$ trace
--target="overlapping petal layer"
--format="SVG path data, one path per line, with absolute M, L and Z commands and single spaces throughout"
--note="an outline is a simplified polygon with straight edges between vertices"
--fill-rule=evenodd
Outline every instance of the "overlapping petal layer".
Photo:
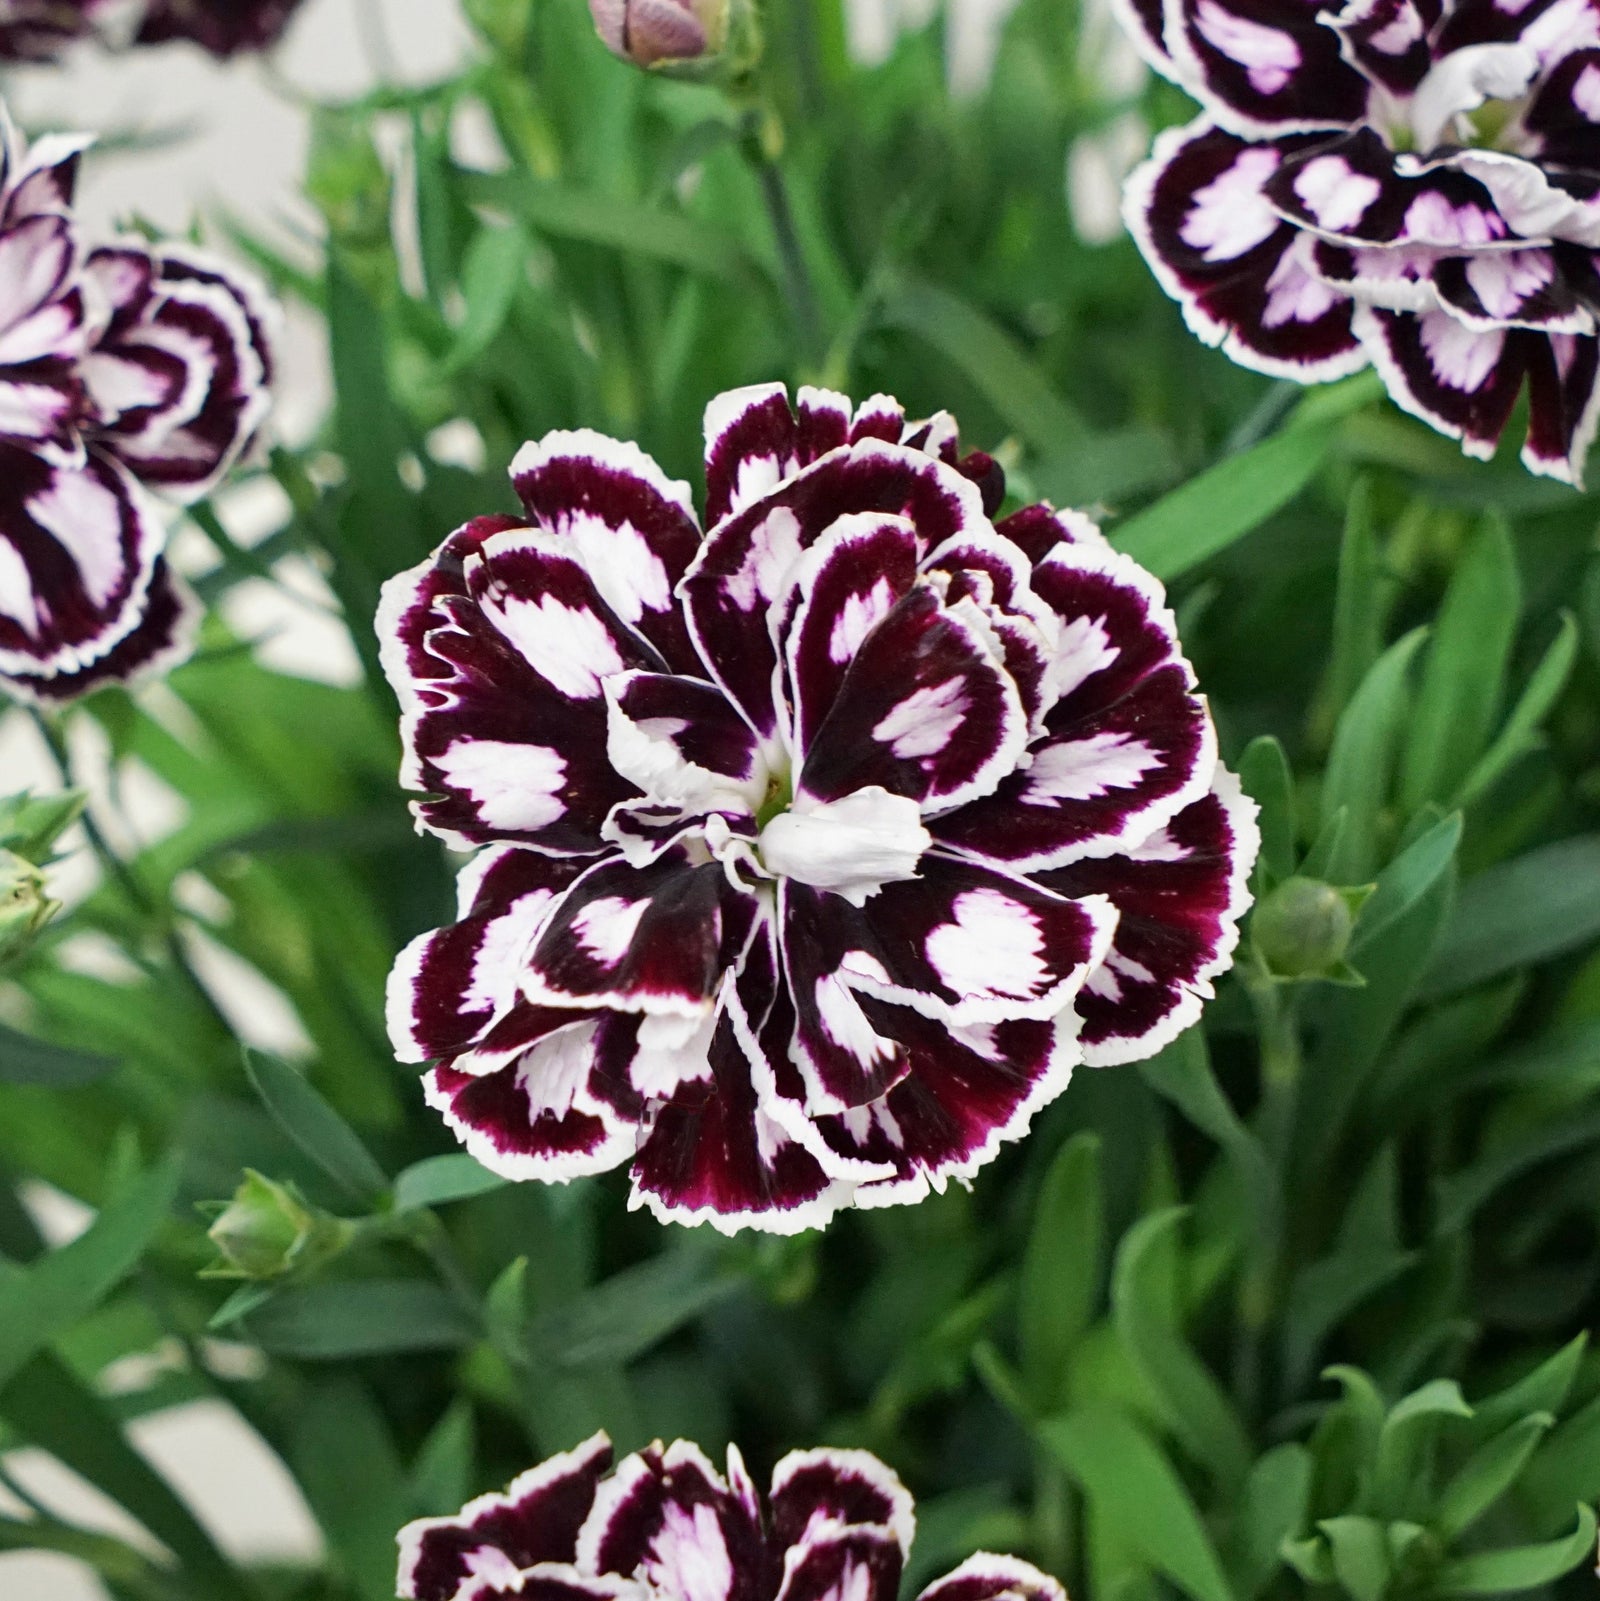
M 1204 106 L 1198 121 L 1160 135 L 1150 160 L 1130 178 L 1124 209 L 1131 232 L 1193 331 L 1246 367 L 1307 382 L 1331 380 L 1371 363 L 1399 404 L 1481 457 L 1493 454 L 1520 395 L 1528 402 L 1523 460 L 1533 471 L 1579 484 L 1600 411 L 1600 262 L 1600 10 L 1586 0 L 1514 5 L 1482 0 L 1169 0 L 1163 11 L 1125 5 L 1124 18 L 1141 50 Z
M 1191 1019 L 1230 953 L 1255 838 L 1249 811 L 1217 764 L 1214 733 L 1158 583 L 1110 549 L 1086 520 L 1041 505 L 992 522 L 1004 483 L 989 457 L 960 455 L 950 418 L 908 424 L 896 403 L 766 386 L 721 397 L 708 409 L 708 492 L 718 520 L 702 535 L 688 493 L 633 447 L 580 431 L 525 446 L 511 472 L 525 513 L 470 521 L 386 589 L 378 620 L 383 658 L 403 709 L 404 769 L 420 826 L 481 855 L 463 873 L 457 921 L 406 948 L 390 981 L 390 1029 L 401 1058 L 430 1064 L 425 1093 L 470 1150 L 497 1172 L 559 1180 L 631 1161 L 634 1200 L 666 1219 L 788 1232 L 822 1223 L 841 1205 L 892 1205 L 972 1174 L 1064 1087 L 1086 1044 L 1104 1061 L 1147 1054 Z
M 532 1596 L 541 1601 L 894 1601 L 916 1529 L 912 1499 L 891 1469 L 865 1451 L 826 1449 L 792 1452 L 776 1465 L 765 1497 L 757 1490 L 736 1448 L 730 1446 L 724 1474 L 691 1442 L 657 1443 L 622 1460 L 608 1479 L 610 1444 L 603 1434 L 519 1477 L 503 1494 L 480 1497 L 454 1516 L 423 1519 L 401 1530 L 397 1591 L 403 1601 L 495 1601 Z M 1058 1581 L 1016 1558 L 980 1552 L 923 1591 L 917 1601 L 1067 1601 Z

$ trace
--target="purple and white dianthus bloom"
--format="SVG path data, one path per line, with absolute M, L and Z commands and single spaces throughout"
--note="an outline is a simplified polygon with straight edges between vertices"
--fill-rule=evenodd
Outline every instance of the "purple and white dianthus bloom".
M 46 62 L 54 60 L 70 45 L 97 32 L 107 11 L 115 9 L 116 0 L 0 0 L 0 62 Z
M 242 53 L 264 51 L 279 42 L 299 8 L 302 0 L 150 0 L 135 36 L 137 45 L 155 45 L 183 39 L 194 43 L 215 57 L 225 60 Z
M 1493 453 L 1520 392 L 1529 396 L 1523 461 L 1534 472 L 1579 484 L 1596 425 L 1600 337 L 1600 0 L 1121 0 L 1122 17 L 1151 64 L 1202 102 L 1202 116 L 1162 135 L 1126 190 L 1126 221 L 1163 286 L 1181 303 L 1190 329 L 1246 367 L 1308 383 L 1339 378 L 1372 363 L 1398 404 L 1484 459 Z
M 1253 808 L 1217 759 L 1214 730 L 1158 584 L 1079 516 L 1036 504 L 996 522 L 1004 475 L 987 455 L 960 456 L 949 416 L 911 424 L 887 396 L 857 408 L 833 392 L 771 385 L 726 393 L 708 407 L 705 532 L 687 490 L 635 447 L 580 430 L 526 445 L 511 468 L 523 514 L 474 519 L 385 589 L 378 622 L 383 659 L 403 709 L 403 774 L 420 826 L 477 857 L 460 873 L 458 921 L 412 942 L 390 978 L 389 1030 L 402 1060 L 430 1063 L 425 1095 L 479 1161 L 505 1176 L 563 1181 L 631 1161 L 634 1198 L 664 1220 L 791 1232 L 823 1224 L 840 1206 L 906 1203 L 976 1171 L 1064 1088 L 1073 1067 L 1147 1057 L 1193 1021 L 1233 952 L 1257 840 Z
M 604 1433 L 522 1474 L 503 1492 L 474 1499 L 455 1516 L 423 1519 L 401 1530 L 397 1593 L 405 1601 L 818 1601 L 894 1601 L 916 1528 L 912 1498 L 890 1468 L 864 1450 L 818 1449 L 793 1452 L 777 1463 L 765 1498 L 758 1492 L 736 1447 L 730 1446 L 725 1475 L 691 1442 L 657 1443 L 621 1461 L 609 1478 L 612 1450 Z M 1016 1557 L 979 1553 L 924 1589 L 917 1601 L 1067 1601 L 1059 1581 Z
M 81 239 L 71 206 L 78 162 L 87 138 L 54 136 L 26 149 L 0 114 L 0 645 L 0 685 L 23 698 L 56 702 L 169 665 L 188 652 L 195 622 L 195 603 L 165 562 L 166 524 L 152 493 L 184 503 L 210 492 L 254 437 L 269 406 L 271 305 L 248 278 L 197 250 L 128 240 L 90 249 Z

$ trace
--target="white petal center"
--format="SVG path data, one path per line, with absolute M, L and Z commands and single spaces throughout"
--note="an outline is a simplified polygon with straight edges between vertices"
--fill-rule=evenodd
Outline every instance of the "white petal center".
M 922 824 L 916 801 L 891 794 L 880 786 L 869 786 L 833 802 L 808 804 L 802 795 L 794 808 L 769 820 L 758 839 L 758 850 L 768 872 L 840 894 L 854 905 L 862 905 L 885 884 L 914 877 L 921 857 L 931 844 L 931 837 Z

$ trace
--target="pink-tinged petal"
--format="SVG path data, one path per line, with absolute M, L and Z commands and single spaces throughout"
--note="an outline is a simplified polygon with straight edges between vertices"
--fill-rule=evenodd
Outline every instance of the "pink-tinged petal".
M 1326 381 L 1359 370 L 1366 359 L 1350 330 L 1350 303 L 1313 272 L 1312 242 L 1283 221 L 1268 196 L 1268 185 L 1305 139 L 1251 144 L 1201 119 L 1185 128 L 1169 130 L 1157 138 L 1152 157 L 1128 178 L 1123 217 L 1161 285 L 1180 304 L 1187 324 L 1198 337 L 1250 369 L 1307 383 Z
M 1541 162 L 1600 171 L 1600 48 L 1575 49 L 1555 65 L 1538 86 L 1521 121 Z
M 13 675 L 6 681 L 13 694 L 40 704 L 59 704 L 111 685 L 125 687 L 165 674 L 192 655 L 203 611 L 198 600 L 162 557 L 156 559 L 138 623 L 107 652 L 84 668 L 45 676 Z
M 1456 52 L 1476 45 L 1522 44 L 1533 53 L 1539 71 L 1572 52 L 1600 44 L 1600 7 L 1591 0 L 1531 0 L 1521 5 L 1510 5 L 1501 0 L 1455 0 L 1433 40 L 1435 60 L 1444 60 Z
M 1342 10 L 1324 17 L 1327 25 L 1337 30 L 1344 59 L 1377 85 L 1398 96 L 1410 95 L 1427 74 L 1434 60 L 1427 38 L 1440 19 L 1441 0 L 1349 0 Z
M 29 451 L 0 444 L 0 673 L 44 678 L 81 672 L 104 657 L 139 625 L 165 534 L 159 517 L 137 484 L 117 464 L 92 455 L 77 469 L 57 467 Z
M 1080 1038 L 1085 1061 L 1093 1067 L 1146 1059 L 1194 1023 L 1213 992 L 1212 980 L 1231 966 L 1241 917 L 1250 903 L 1248 884 L 1260 844 L 1255 807 L 1232 774 L 1218 767 L 1212 792 L 1185 810 L 1137 848 L 1119 856 L 1082 862 L 1039 875 L 1041 883 L 1065 896 L 1104 895 L 1120 913 L 1114 941 L 1103 966 L 1090 977 L 1074 1004 L 1083 1021 Z
M 1477 332 L 1513 327 L 1533 328 L 1546 333 L 1594 333 L 1594 316 L 1578 300 L 1559 267 L 1555 250 L 1547 246 L 1488 251 L 1444 259 L 1432 275 L 1442 304 L 1460 322 Z
M 608 752 L 613 767 L 656 801 L 705 810 L 721 805 L 754 812 L 764 798 L 769 776 L 767 763 L 749 727 L 716 686 L 699 679 L 635 671 L 613 675 L 605 684 L 608 709 Z
M 1395 403 L 1460 443 L 1465 454 L 1483 459 L 1491 458 L 1511 412 L 1539 336 L 1520 329 L 1475 331 L 1443 311 L 1413 315 L 1360 307 L 1353 323 Z
M 1438 309 L 1442 303 L 1433 279 L 1442 259 L 1435 249 L 1419 246 L 1344 247 L 1319 238 L 1312 247 L 1311 270 L 1342 294 L 1362 304 L 1398 311 L 1425 311 Z
M 450 1056 L 470 1048 L 521 999 L 520 982 L 534 943 L 555 902 L 582 870 L 585 863 L 509 846 L 499 846 L 484 851 L 459 875 L 459 921 L 418 937 L 403 950 L 389 978 L 387 1005 L 389 1034 L 399 1061 L 419 1062 Z
M 1337 34 L 1324 24 L 1325 10 L 1320 4 L 1286 5 L 1269 0 L 1167 0 L 1164 40 L 1182 82 L 1191 86 L 1219 121 L 1239 132 L 1274 134 L 1343 127 L 1363 120 L 1371 90 L 1366 78 L 1342 57 Z
M 77 245 L 71 220 L 63 215 L 45 214 L 32 216 L 0 230 L 0 333 L 11 329 L 62 295 L 77 264 Z
M 969 1558 L 943 1578 L 932 1583 L 922 1591 L 916 1601 L 1067 1601 L 1067 1595 L 1060 1582 L 1031 1564 L 1011 1556 L 980 1552 Z
M 674 851 L 642 869 L 611 859 L 589 868 L 573 885 L 550 916 L 532 954 L 525 989 L 530 999 L 544 1004 L 611 1007 L 624 1011 L 701 1017 L 709 1010 L 723 971 L 748 937 L 755 902 L 731 887 L 719 862 L 692 865 L 684 851 Z
M 1592 336 L 1555 335 L 1529 347 L 1529 423 L 1521 460 L 1531 471 L 1582 487 L 1585 463 L 1600 419 L 1600 387 L 1597 383 L 1597 367 L 1600 363 L 1600 341 Z
M 572 558 L 583 566 L 601 596 L 622 622 L 645 637 L 673 671 L 694 672 L 698 668 L 672 593 L 702 542 L 686 483 L 668 479 L 656 463 L 639 448 L 587 430 L 552 433 L 523 447 L 512 464 L 510 477 L 533 522 L 568 542 Z
M 1077 1019 L 1069 1010 L 1048 1021 L 1023 1020 L 955 1028 L 867 998 L 863 1005 L 875 1027 L 900 1041 L 910 1057 L 910 1069 L 903 1080 L 878 1101 L 817 1122 L 826 1139 L 843 1155 L 890 1165 L 895 1176 L 860 1186 L 854 1204 L 865 1207 L 905 1204 L 971 1176 L 994 1157 L 1002 1143 L 1024 1137 L 1035 1113 L 1062 1093 L 1082 1055 L 1076 1041 Z
M 1113 852 L 1136 843 L 1208 789 L 1215 760 L 1215 729 L 1176 639 L 1176 626 L 1159 583 L 1125 557 L 1085 545 L 1060 545 L 1034 570 L 1034 593 L 1052 608 L 1060 624 L 1048 681 L 1054 693 L 1041 737 L 1030 746 L 1027 762 L 1008 775 L 993 795 L 929 825 L 936 839 L 1020 871 Z
M 784 384 L 763 384 L 722 393 L 706 405 L 705 417 L 706 528 L 714 529 L 726 518 L 769 494 L 800 467 L 798 430 Z M 814 430 L 832 427 L 825 419 L 814 414 L 829 410 L 824 402 L 810 407 Z
M 861 642 L 803 756 L 796 791 L 823 802 L 836 801 L 870 786 L 915 800 L 926 814 L 951 809 L 992 792 L 1016 765 L 1028 738 L 1027 719 L 1022 702 L 979 612 L 969 601 L 947 608 L 932 581 L 921 579 L 879 619 Z
M 278 316 L 264 293 L 247 274 L 190 248 L 167 248 L 151 254 L 153 277 L 141 295 L 138 274 L 128 260 L 137 247 L 122 245 L 91 256 L 87 271 L 113 296 L 114 319 L 84 370 L 104 443 L 143 481 L 184 502 L 210 493 L 256 436 L 271 406 L 272 344 Z M 134 382 L 133 373 L 143 370 L 145 382 Z
M 849 1204 L 852 1187 L 828 1173 L 814 1154 L 773 1117 L 754 1089 L 750 1061 L 727 1014 L 716 1025 L 710 1046 L 711 1081 L 700 1094 L 681 1094 L 660 1109 L 634 1163 L 632 1204 L 645 1206 L 662 1222 L 692 1226 L 707 1223 L 720 1232 L 734 1234 L 745 1228 L 786 1235 L 824 1226 L 840 1206 Z
M 773 1535 L 779 1545 L 786 1548 L 802 1543 L 823 1525 L 878 1526 L 891 1532 L 903 1558 L 909 1555 L 915 1532 L 914 1501 L 896 1474 L 877 1457 L 866 1451 L 835 1448 L 819 1448 L 790 1452 L 774 1467 L 769 1494 Z
M 429 1518 L 408 1524 L 398 1535 L 400 1555 L 396 1592 L 407 1601 L 451 1601 L 474 1574 L 474 1561 L 502 1557 L 514 1571 L 545 1563 L 571 1563 L 576 1555 L 578 1534 L 612 1456 L 610 1440 L 601 1432 L 570 1452 L 559 1454 L 516 1478 L 505 1492 L 478 1497 L 454 1516 Z
M 613 1476 L 601 1485 L 578 1540 L 577 1564 L 583 1571 L 634 1576 L 658 1594 L 674 1601 L 759 1601 L 770 1593 L 767 1582 L 768 1555 L 761 1525 L 696 1445 L 681 1440 L 663 1448 L 659 1442 L 619 1463 Z
M 928 549 L 958 534 L 987 526 L 978 488 L 934 457 L 871 437 L 823 457 L 713 528 L 681 585 L 683 601 L 701 660 L 760 736 L 772 735 L 777 725 L 772 674 L 778 664 L 767 621 L 774 604 L 789 588 L 790 570 L 803 552 L 844 515 L 873 512 L 909 519 Z
M 83 389 L 76 375 L 53 360 L 14 368 L 0 378 L 0 439 L 36 443 L 45 456 L 52 448 L 60 466 L 72 465 L 74 430 L 84 411 Z
M 613 1056 L 630 1049 L 637 1022 L 630 1017 L 576 1015 L 576 1020 L 548 1034 L 504 1066 L 479 1075 L 440 1065 L 423 1076 L 424 1096 L 479 1165 L 510 1179 L 564 1183 L 576 1177 L 607 1171 L 630 1160 L 639 1144 L 637 1124 L 616 1112 L 616 1098 L 605 1081 Z
M 821 1528 L 800 1544 L 790 1546 L 783 1554 L 783 1572 L 775 1601 L 895 1601 L 904 1563 L 903 1553 L 892 1532 L 884 1527 L 858 1526 Z

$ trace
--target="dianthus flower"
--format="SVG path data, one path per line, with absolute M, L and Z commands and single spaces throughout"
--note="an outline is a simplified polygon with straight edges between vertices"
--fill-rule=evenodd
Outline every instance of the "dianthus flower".
M 41 140 L 29 152 L 0 119 L 0 631 L 0 680 L 12 691 L 34 699 L 61 700 L 169 663 L 187 650 L 194 605 L 162 557 L 166 528 L 148 489 L 184 502 L 209 492 L 252 438 L 270 401 L 269 308 L 249 280 L 194 249 L 129 240 L 86 250 L 72 213 L 77 161 L 88 139 L 58 136 Z
M 456 1516 L 420 1520 L 401 1530 L 398 1593 L 406 1601 L 815 1601 L 894 1601 L 916 1528 L 912 1498 L 888 1466 L 864 1451 L 825 1449 L 792 1452 L 776 1465 L 766 1498 L 757 1491 L 736 1448 L 730 1445 L 726 1477 L 690 1442 L 658 1443 L 623 1460 L 610 1478 L 611 1443 L 600 1434 L 520 1476 L 505 1491 L 472 1501 Z M 1058 1581 L 1014 1557 L 979 1553 L 922 1591 L 917 1601 L 1067 1601 Z
M 1124 16 L 1151 63 L 1203 103 L 1200 119 L 1163 135 L 1127 190 L 1126 219 L 1162 284 L 1181 304 L 1191 329 L 1247 367 L 1309 383 L 1344 376 L 1372 362 L 1397 403 L 1482 458 L 1492 454 L 1520 392 L 1529 395 L 1524 462 L 1534 472 L 1577 483 L 1596 427 L 1597 317 L 1600 303 L 1600 9 L 1588 0 L 1355 0 L 1342 4 L 1268 0 L 1124 0 Z
M 390 979 L 390 1033 L 402 1059 L 433 1062 L 425 1093 L 480 1162 L 511 1177 L 563 1180 L 631 1161 L 635 1200 L 668 1220 L 787 1232 L 822 1223 L 842 1204 L 894 1205 L 973 1173 L 1064 1088 L 1073 1065 L 1146 1057 L 1193 1020 L 1232 951 L 1256 840 L 1252 808 L 1217 761 L 1214 731 L 1156 582 L 1077 516 L 1037 504 L 995 523 L 1004 478 L 987 455 L 959 456 L 949 416 L 913 425 L 887 396 L 856 409 L 831 392 L 768 386 L 723 394 L 708 407 L 705 534 L 688 495 L 637 448 L 588 432 L 558 432 L 525 447 L 511 467 L 523 514 L 476 518 L 386 589 L 378 618 L 383 658 L 403 708 L 404 772 L 421 826 L 478 857 L 460 874 L 458 922 L 411 943 Z
M 302 0 L 150 0 L 135 38 L 135 43 L 149 45 L 188 39 L 222 60 L 243 52 L 266 50 L 282 37 Z

